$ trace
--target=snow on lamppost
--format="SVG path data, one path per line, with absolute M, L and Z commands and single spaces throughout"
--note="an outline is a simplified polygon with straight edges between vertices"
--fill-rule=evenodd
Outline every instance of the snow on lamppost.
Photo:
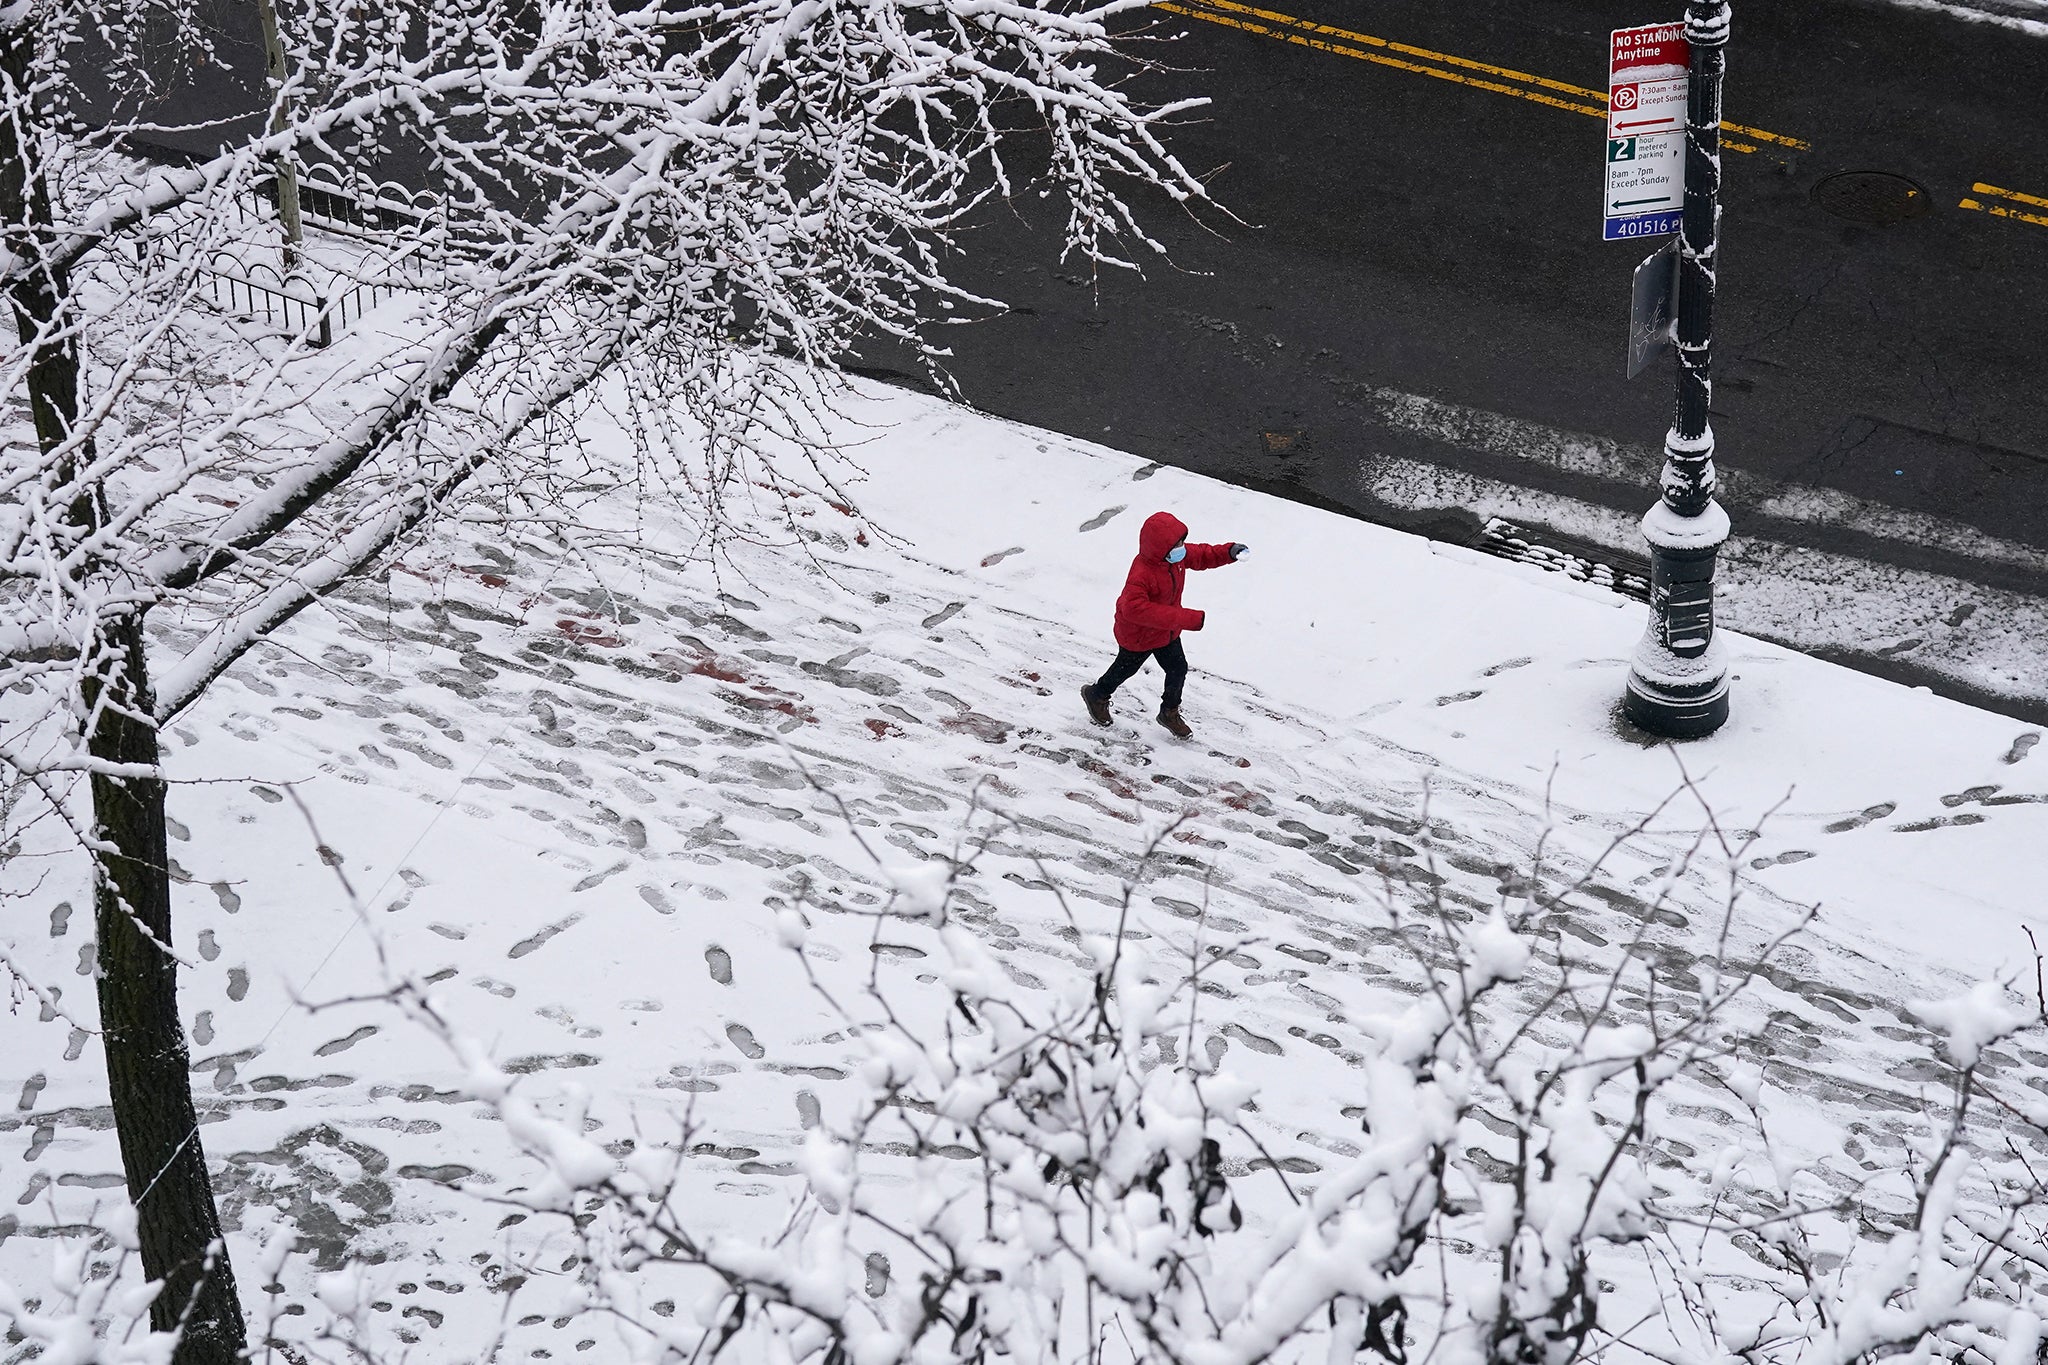
M 1721 90 L 1731 13 L 1724 0 L 1688 0 L 1685 34 L 1690 50 L 1684 185 L 1677 286 L 1675 421 L 1666 438 L 1660 501 L 1643 517 L 1642 528 L 1652 553 L 1652 598 L 1650 622 L 1633 658 L 1623 712 L 1639 728 L 1669 738 L 1693 738 L 1713 733 L 1728 715 L 1728 672 L 1725 654 L 1714 636 L 1713 585 L 1717 549 L 1729 536 L 1729 517 L 1715 499 L 1714 439 L 1709 420 L 1711 393 L 1710 349 L 1719 217 Z

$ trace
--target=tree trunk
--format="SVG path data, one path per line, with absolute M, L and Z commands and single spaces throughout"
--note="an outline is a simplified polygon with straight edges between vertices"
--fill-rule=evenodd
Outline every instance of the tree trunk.
M 159 778 L 92 776 L 99 1003 L 111 1098 L 130 1197 L 136 1208 L 144 1276 L 163 1283 L 150 1314 L 157 1330 L 184 1329 L 173 1365 L 232 1365 L 242 1357 L 246 1331 L 199 1137 L 185 1037 L 178 1016 L 176 962 L 169 954 L 171 900 L 163 781 Z M 43 156 L 51 129 L 37 124 L 30 75 L 39 34 L 30 7 L 14 7 L 0 17 L 0 238 L 20 261 L 47 261 L 55 222 Z M 156 769 L 160 756 L 140 606 L 107 612 L 80 662 L 81 723 L 87 752 L 98 761 Z M 80 411 L 80 346 L 67 311 L 69 271 L 47 267 L 23 272 L 7 293 L 22 344 L 35 347 L 26 381 L 40 449 L 50 455 L 71 439 Z M 64 506 L 62 532 L 82 542 L 103 522 L 100 491 L 78 477 L 92 462 L 89 441 L 46 469 L 46 486 Z M 105 574 L 105 566 L 89 561 L 78 572 L 82 579 Z
M 302 261 L 302 229 L 295 157 L 279 156 L 273 163 L 275 178 L 275 203 L 284 239 L 282 254 L 283 274 L 288 277 L 299 271 Z M 258 0 L 257 8 L 265 48 L 267 73 L 272 85 L 273 112 L 267 130 L 273 134 L 283 131 L 288 122 L 289 108 L 281 93 L 289 75 L 283 48 L 275 0 Z
M 114 777 L 95 773 L 91 779 L 98 850 L 94 894 L 98 942 L 97 988 L 110 1089 L 128 1188 L 138 1213 L 143 1272 L 164 1285 L 151 1310 L 152 1325 L 161 1331 L 185 1323 L 173 1365 L 230 1365 L 241 1358 L 247 1335 L 207 1170 L 192 1096 L 187 1042 L 177 1012 L 177 963 L 170 954 L 171 908 L 163 780 L 156 777 Z M 139 614 L 125 613 L 105 629 L 102 651 L 82 686 L 89 753 L 108 763 L 155 766 L 159 760 L 159 739 L 146 672 L 145 638 Z

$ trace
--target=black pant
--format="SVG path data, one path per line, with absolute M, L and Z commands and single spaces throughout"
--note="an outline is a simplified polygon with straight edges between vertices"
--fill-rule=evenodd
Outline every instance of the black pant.
M 1148 658 L 1156 660 L 1165 672 L 1162 708 L 1177 708 L 1181 701 L 1188 665 L 1181 642 L 1177 638 L 1166 646 L 1152 651 L 1137 651 L 1120 648 L 1117 657 L 1095 685 L 1097 693 L 1105 701 L 1121 685 L 1135 675 Z

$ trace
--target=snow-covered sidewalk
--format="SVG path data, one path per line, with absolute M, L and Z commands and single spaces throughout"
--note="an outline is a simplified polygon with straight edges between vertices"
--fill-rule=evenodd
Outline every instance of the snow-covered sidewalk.
M 1174 509 L 1201 539 L 1245 540 L 1256 552 L 1242 565 L 1189 578 L 1189 603 L 1209 611 L 1207 629 L 1184 639 L 1196 671 L 1186 710 L 1208 744 L 1242 745 L 1269 707 L 1307 739 L 1267 755 L 1410 783 L 1426 772 L 1491 791 L 1531 813 L 1545 800 L 1586 819 L 1625 824 L 1669 794 L 1686 770 L 1729 824 L 1742 829 L 1774 809 L 1752 863 L 1759 884 L 1795 902 L 1820 902 L 1863 943 L 1873 933 L 1930 966 L 1979 974 L 2032 961 L 2014 916 L 2027 908 L 2045 925 L 2030 848 L 2048 829 L 2048 771 L 2028 776 L 2039 729 L 1730 633 L 1733 719 L 1717 736 L 1672 751 L 1621 729 L 1615 709 L 1647 609 L 1593 586 L 1357 522 L 908 395 L 883 398 L 895 427 L 860 456 L 874 478 L 861 492 L 864 509 L 912 538 L 914 554 L 965 579 L 962 600 L 1039 614 L 1079 645 L 1079 658 L 1047 658 L 1054 716 L 1075 714 L 1068 693 L 1106 658 L 1108 609 L 1146 513 Z M 1146 693 L 1144 677 L 1119 697 L 1133 734 L 1160 740 L 1132 692 Z M 1259 702 L 1241 706 L 1230 683 L 1255 690 Z
M 1198 919 L 1233 943 L 1203 1030 L 1211 1057 L 1253 1054 L 1263 1091 L 1253 1124 L 1278 1167 L 1307 1182 L 1348 1144 L 1326 1112 L 1353 1081 L 1356 1000 L 1414 992 L 1370 888 L 1432 884 L 1463 906 L 1491 907 L 1547 837 L 1549 866 L 1567 880 L 1689 779 L 1724 827 L 1742 838 L 1742 936 L 1753 945 L 1821 902 L 1819 922 L 1758 994 L 1775 1046 L 1770 1079 L 1810 1101 L 1815 1169 L 1857 1174 L 1837 1137 L 1851 1125 L 1881 1145 L 1918 1109 L 1926 1035 L 1903 1005 L 1994 973 L 2033 972 L 2024 926 L 2048 933 L 2038 850 L 2048 845 L 2048 757 L 2037 729 L 1735 636 L 1732 722 L 1677 753 L 1622 730 L 1615 709 L 1645 609 L 1602 591 L 876 386 L 856 403 L 860 507 L 882 536 L 827 501 L 800 502 L 801 546 L 747 548 L 722 572 L 657 553 L 592 567 L 541 542 L 453 533 L 233 673 L 172 730 L 178 940 L 198 964 L 183 976 L 209 1154 L 224 1170 L 224 1216 L 248 1238 L 282 1212 L 328 1271 L 359 1258 L 395 1332 L 458 1344 L 495 1321 L 505 1284 L 525 1274 L 517 1352 L 593 1350 L 610 1330 L 553 1303 L 537 1254 L 478 1200 L 528 1179 L 439 1050 L 374 1000 L 309 1012 L 294 1002 L 378 994 L 380 943 L 511 1071 L 576 1081 L 593 1097 L 585 1126 L 616 1155 L 690 1105 L 709 1206 L 738 1221 L 788 1192 L 801 1133 L 831 1112 L 855 1050 L 778 938 L 773 910 L 803 899 L 819 922 L 806 951 L 821 970 L 931 985 L 924 931 L 863 917 L 889 890 L 855 837 L 907 864 L 956 851 L 976 808 L 1012 819 L 962 893 L 963 912 L 1023 986 L 1058 991 L 1085 963 L 1046 878 L 1085 913 L 1112 914 L 1146 831 L 1185 818 L 1141 883 L 1139 930 L 1169 940 Z M 5 1078 L 27 1080 L 0 1137 L 0 1271 L 23 1272 L 44 1249 L 28 1232 L 81 1219 L 120 1182 L 96 1040 L 22 1019 L 11 1029 Z M 1197 539 L 1248 542 L 1246 562 L 1188 578 L 1208 628 L 1188 637 L 1190 743 L 1153 724 L 1157 672 L 1128 684 L 1109 732 L 1089 726 L 1075 692 L 1108 662 L 1110 611 L 1145 515 L 1166 508 Z M 1679 974 L 1713 949 L 1721 887 L 1696 877 L 1646 923 L 1641 899 L 1691 846 L 1703 812 L 1690 794 L 1668 805 L 1559 928 L 1593 957 L 1636 940 Z M 89 1003 L 90 909 L 76 887 L 37 899 L 50 924 L 42 968 Z M 1710 1147 L 1715 1115 L 1701 1110 L 1690 1146 Z

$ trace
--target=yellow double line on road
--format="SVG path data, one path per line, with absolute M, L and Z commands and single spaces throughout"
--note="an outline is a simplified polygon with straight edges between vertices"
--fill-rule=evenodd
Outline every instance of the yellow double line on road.
M 1229 0 L 1155 0 L 1154 8 L 1283 41 L 1605 120 L 1608 97 L 1604 92 L 1308 20 Z M 1793 150 L 1811 150 L 1807 141 L 1753 127 L 1724 122 L 1723 148 L 1751 154 L 1767 143 Z
M 1986 203 L 1972 197 L 1964 197 L 1958 207 L 2048 228 L 2048 214 L 2029 213 L 2019 208 L 1997 203 Z M 1972 185 L 1973 194 L 2003 199 L 2014 205 L 2029 205 L 2048 211 L 2048 199 L 1979 182 Z

